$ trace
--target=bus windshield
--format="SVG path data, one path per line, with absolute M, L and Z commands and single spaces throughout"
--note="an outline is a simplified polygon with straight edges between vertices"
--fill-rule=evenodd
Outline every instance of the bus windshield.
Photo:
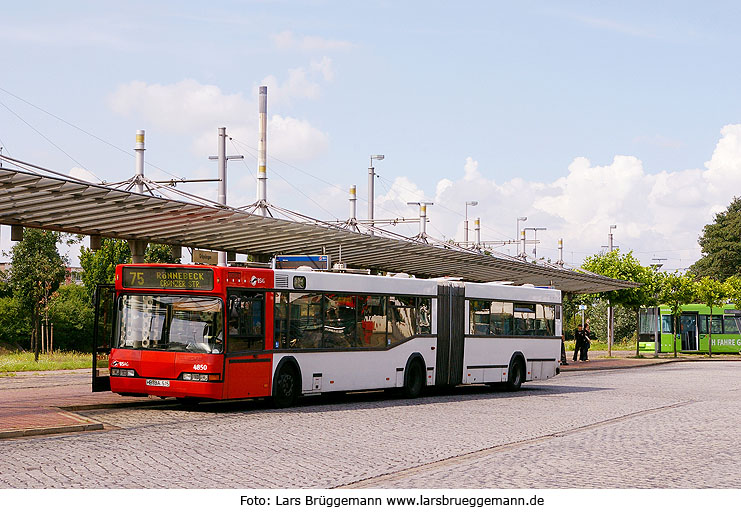
M 224 348 L 223 321 L 223 302 L 220 298 L 197 296 L 125 295 L 119 299 L 119 314 L 117 347 L 141 350 L 151 350 L 199 353 L 222 353 Z

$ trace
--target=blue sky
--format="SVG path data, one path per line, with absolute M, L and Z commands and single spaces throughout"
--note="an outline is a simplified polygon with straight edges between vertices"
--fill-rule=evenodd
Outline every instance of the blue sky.
M 429 200 L 432 236 L 461 239 L 464 201 L 479 200 L 468 216 L 481 216 L 485 239 L 514 238 L 516 216 L 528 216 L 533 226 L 548 226 L 537 255 L 555 259 L 556 239 L 564 236 L 567 260 L 574 265 L 606 243 L 609 224 L 617 224 L 616 242 L 646 262 L 667 256 L 669 269 L 686 267 L 699 255 L 696 240 L 703 225 L 732 200 L 741 172 L 741 107 L 738 92 L 739 4 L 727 2 L 303 2 L 267 1 L 241 2 L 30 2 L 5 5 L 0 36 L 0 87 L 113 144 L 130 150 L 136 129 L 147 130 L 147 161 L 178 176 L 205 177 L 217 173 L 207 156 L 216 152 L 216 128 L 224 125 L 241 146 L 228 151 L 245 153 L 256 146 L 256 87 L 269 85 L 269 197 L 273 203 L 322 218 L 347 217 L 346 187 L 355 182 L 364 199 L 369 154 L 382 153 L 388 157 L 377 165 L 379 216 L 413 215 L 405 201 Z M 80 167 L 109 182 L 133 175 L 133 159 L 0 91 L 0 140 L 6 154 L 65 172 Z M 230 162 L 229 204 L 242 205 L 254 200 L 254 158 L 247 154 L 245 164 Z M 215 188 L 192 188 L 201 194 L 215 197 Z M 151 178 L 168 177 L 154 168 L 146 169 Z M 50 144 L 27 124 L 61 147 L 70 157 Z M 8 250 L 8 228 L 2 231 L 2 248 Z M 414 226 L 398 229 L 411 235 Z

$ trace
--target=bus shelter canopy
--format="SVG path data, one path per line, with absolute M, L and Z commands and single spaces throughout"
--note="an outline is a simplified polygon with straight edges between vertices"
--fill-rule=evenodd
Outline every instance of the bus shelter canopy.
M 593 274 L 574 271 L 551 265 L 533 264 L 516 259 L 488 255 L 470 249 L 434 246 L 421 241 L 368 234 L 319 222 L 314 223 L 265 217 L 228 207 L 202 205 L 123 190 L 66 178 L 57 178 L 19 170 L 0 168 L 0 223 L 73 233 L 240 253 L 269 255 L 328 254 L 333 262 L 341 260 L 349 267 L 410 274 L 429 277 L 455 277 L 474 282 L 500 281 L 553 287 L 566 292 L 591 293 L 634 287 L 638 285 Z

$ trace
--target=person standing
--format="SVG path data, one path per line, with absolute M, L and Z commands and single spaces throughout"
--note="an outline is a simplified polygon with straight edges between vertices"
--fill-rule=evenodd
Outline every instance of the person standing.
M 580 355 L 580 361 L 588 361 L 588 351 L 591 345 L 591 340 L 595 335 L 590 331 L 589 327 L 590 327 L 588 320 L 582 332 L 582 343 Z
M 583 329 L 581 324 L 579 324 L 576 329 L 574 333 L 575 346 L 574 349 L 573 361 L 576 362 L 579 356 L 580 348 L 581 350 L 581 345 L 583 338 Z
M 565 336 L 566 335 L 562 334 L 561 339 L 561 355 L 560 362 L 561 360 L 561 365 L 568 365 L 565 349 Z

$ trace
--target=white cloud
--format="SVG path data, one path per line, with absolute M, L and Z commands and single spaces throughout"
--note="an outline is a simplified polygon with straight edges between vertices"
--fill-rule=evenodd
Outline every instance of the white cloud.
M 347 41 L 328 39 L 316 36 L 305 36 L 301 37 L 295 36 L 291 31 L 287 30 L 271 36 L 276 47 L 282 50 L 297 50 L 307 52 L 346 51 L 352 49 L 354 45 Z
M 68 175 L 80 180 L 96 184 L 100 182 L 98 179 L 93 173 L 86 169 L 78 167 L 74 167 L 70 169 Z
M 478 170 L 478 161 L 474 161 L 471 157 L 467 157 L 466 162 L 464 166 L 464 181 L 471 181 L 476 180 L 481 178 L 481 174 Z
M 290 105 L 295 99 L 315 99 L 319 97 L 321 89 L 319 84 L 313 79 L 310 73 L 302 67 L 289 70 L 287 79 L 281 82 L 279 79 L 272 75 L 267 76 L 260 82 L 268 87 L 268 96 L 270 104 L 286 104 Z
M 606 244 L 609 226 L 616 223 L 615 242 L 624 251 L 632 250 L 647 265 L 653 257 L 667 257 L 666 268 L 685 268 L 700 256 L 697 240 L 705 224 L 709 223 L 716 212 L 724 210 L 741 186 L 741 125 L 728 125 L 721 130 L 721 137 L 710 160 L 700 169 L 647 173 L 639 159 L 632 156 L 616 156 L 610 164 L 596 166 L 583 156 L 575 158 L 561 177 L 550 183 L 530 182 L 517 177 L 498 184 L 477 161 L 470 157 L 465 160 L 459 177 L 446 178 L 436 183 L 433 206 L 428 210 L 432 225 L 430 232 L 433 236 L 463 239 L 463 214 L 465 201 L 478 200 L 480 205 L 469 209 L 469 219 L 481 216 L 483 240 L 515 239 L 517 216 L 529 216 L 524 226 L 547 227 L 547 232 L 538 232 L 538 255 L 557 260 L 557 239 L 564 237 L 565 260 L 578 265 L 586 255 L 596 253 Z M 390 193 L 378 198 L 379 206 L 394 209 L 392 200 L 422 199 L 426 196 L 420 187 L 405 178 L 397 178 Z M 514 254 L 514 246 L 504 246 L 500 250 Z
M 334 75 L 333 62 L 329 57 L 325 56 L 319 61 L 312 61 L 310 65 L 312 70 L 319 72 L 323 77 L 325 81 L 330 82 L 334 79 Z
M 256 102 L 246 100 L 241 93 L 224 94 L 218 86 L 201 84 L 193 79 L 187 79 L 176 83 L 165 85 L 133 81 L 127 84 L 120 85 L 110 97 L 109 104 L 113 111 L 124 116 L 138 118 L 149 124 L 178 133 L 189 133 L 207 126 L 226 124 L 242 119 L 245 114 L 256 110 Z
M 225 94 L 218 86 L 201 84 L 191 78 L 177 83 L 167 85 L 146 83 L 137 81 L 119 86 L 110 98 L 111 108 L 120 115 L 138 119 L 148 126 L 188 136 L 192 139 L 194 154 L 201 156 L 214 154 L 216 150 L 215 136 L 217 127 L 226 126 L 230 136 L 251 146 L 256 146 L 257 136 L 257 97 L 247 99 L 240 93 Z M 282 159 L 301 161 L 317 157 L 328 150 L 329 136 L 313 126 L 309 121 L 272 114 L 268 126 L 268 152 Z M 297 98 L 303 96 L 310 99 L 314 93 L 307 92 L 305 76 L 300 73 L 290 73 L 288 81 L 282 85 L 268 85 L 269 105 L 278 96 Z

